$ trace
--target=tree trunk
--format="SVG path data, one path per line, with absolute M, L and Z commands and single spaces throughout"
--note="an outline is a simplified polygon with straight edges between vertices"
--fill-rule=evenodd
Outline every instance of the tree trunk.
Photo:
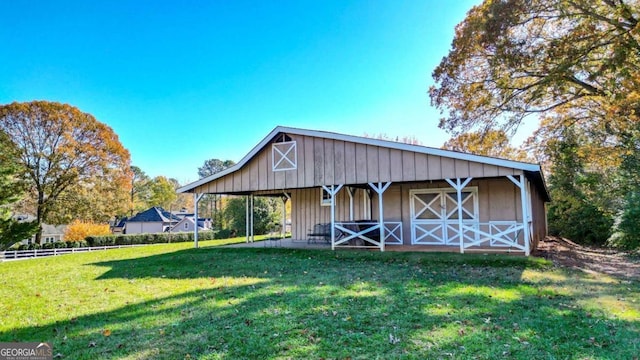
M 44 194 L 42 191 L 38 191 L 38 198 L 36 220 L 37 220 L 38 230 L 36 234 L 35 243 L 42 245 L 41 243 L 42 233 L 42 222 L 44 215 Z

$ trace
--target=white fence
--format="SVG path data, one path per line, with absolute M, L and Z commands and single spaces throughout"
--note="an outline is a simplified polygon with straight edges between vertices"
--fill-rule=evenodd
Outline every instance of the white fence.
M 9 260 L 13 260 L 52 256 L 76 253 L 98 251 L 112 249 L 126 248 L 152 245 L 156 244 L 135 244 L 133 245 L 125 245 L 103 246 L 93 247 L 71 248 L 43 249 L 26 250 L 8 251 L 0 252 L 0 261 Z

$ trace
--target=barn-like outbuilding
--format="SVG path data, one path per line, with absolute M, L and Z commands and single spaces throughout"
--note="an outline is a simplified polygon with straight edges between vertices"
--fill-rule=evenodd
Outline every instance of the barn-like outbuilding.
M 177 190 L 182 193 L 194 193 L 197 201 L 204 194 L 215 194 L 247 196 L 247 238 L 252 239 L 251 208 L 253 196 L 277 196 L 291 203 L 291 230 L 293 239 L 326 238 L 332 249 L 343 247 L 376 247 L 383 251 L 388 247 L 405 250 L 512 252 L 528 255 L 546 234 L 546 217 L 545 204 L 549 199 L 540 165 L 377 139 L 321 131 L 278 126 L 274 129 L 239 162 L 231 168 L 187 185 Z

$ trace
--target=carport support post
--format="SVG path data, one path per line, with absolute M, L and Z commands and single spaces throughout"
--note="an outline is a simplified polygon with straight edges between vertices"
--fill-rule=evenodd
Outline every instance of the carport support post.
M 245 198 L 245 208 L 246 212 L 245 221 L 245 229 L 246 243 L 249 243 L 249 197 L 248 194 Z
M 255 239 L 254 236 L 254 196 L 252 193 L 250 196 L 250 224 L 251 242 L 253 243 Z
M 456 190 L 457 196 L 458 222 L 459 228 L 459 239 L 460 253 L 464 253 L 464 234 L 462 214 L 462 197 L 461 193 L 462 189 L 468 185 L 468 184 L 472 179 L 471 177 L 465 180 L 465 181 L 461 183 L 461 179 L 457 177 L 455 183 L 450 179 L 444 179 Z
M 330 188 L 324 185 L 323 184 L 323 189 L 330 195 L 331 203 L 331 240 L 331 249 L 335 251 L 335 196 L 342 187 L 344 185 L 338 185 L 337 187 L 331 184 Z
M 350 221 L 354 221 L 354 193 L 355 189 L 352 187 L 347 187 L 347 192 L 349 196 L 349 219 Z
M 374 183 L 369 183 L 369 185 L 378 195 L 378 203 L 379 213 L 378 217 L 380 234 L 380 251 L 383 252 L 385 248 L 385 235 L 383 203 L 383 194 L 391 184 L 391 181 L 384 184 L 382 182 L 378 182 L 377 187 Z
M 194 234 L 194 247 L 197 248 L 199 247 L 198 242 L 198 205 L 200 200 L 204 195 L 204 193 L 194 193 L 194 215 L 195 219 Z
M 284 239 L 286 235 L 286 216 L 287 218 L 286 205 L 287 201 L 290 200 L 290 195 L 285 192 L 283 198 L 282 196 L 283 206 L 283 211 L 281 235 Z
M 526 193 L 527 186 L 526 179 L 524 174 L 520 174 L 519 181 L 510 175 L 506 176 L 520 189 L 523 223 L 523 235 L 524 239 L 525 255 L 528 256 L 530 255 L 530 239 L 528 219 L 529 217 L 528 211 L 527 192 Z

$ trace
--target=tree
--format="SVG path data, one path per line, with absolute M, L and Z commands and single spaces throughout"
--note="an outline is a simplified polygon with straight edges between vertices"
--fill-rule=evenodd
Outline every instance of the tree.
M 163 176 L 157 176 L 151 180 L 150 189 L 151 195 L 149 201 L 149 206 L 158 206 L 167 209 L 169 209 L 176 200 L 177 196 L 174 185 L 169 179 Z
M 22 240 L 27 239 L 37 232 L 39 225 L 35 222 L 20 222 L 12 218 L 12 212 L 10 206 L 19 200 L 25 190 L 25 185 L 21 176 L 24 172 L 17 161 L 18 152 L 14 145 L 10 140 L 7 134 L 0 130 L 0 250 L 3 250 Z
M 505 132 L 501 130 L 490 130 L 484 133 L 480 132 L 472 132 L 461 134 L 448 140 L 443 146 L 444 149 L 470 153 L 487 156 L 510 159 L 520 161 L 532 161 L 524 150 L 518 149 L 512 146 Z
M 6 132 L 18 149 L 18 161 L 26 170 L 27 177 L 36 197 L 36 217 L 38 224 L 48 221 L 56 202 L 63 201 L 65 195 L 73 192 L 75 186 L 91 187 L 98 178 L 106 182 L 116 182 L 125 186 L 116 190 L 128 193 L 129 165 L 130 158 L 129 153 L 119 141 L 117 136 L 110 127 L 96 120 L 93 116 L 67 104 L 43 101 L 34 101 L 26 103 L 14 103 L 0 106 L 0 129 Z M 36 242 L 40 242 L 41 232 L 36 233 Z
M 281 216 L 281 206 L 278 207 L 279 199 L 271 198 L 255 197 L 253 211 L 254 217 L 254 234 L 264 234 L 270 231 L 271 227 L 274 223 L 278 223 Z M 239 197 L 233 197 L 228 200 L 224 210 L 224 218 L 230 231 L 235 232 L 237 236 L 241 236 L 246 235 L 246 202 L 245 198 Z
M 178 210 L 185 209 L 193 209 L 194 199 L 193 194 L 187 193 L 177 193 L 177 189 L 182 186 L 177 180 L 173 178 L 168 178 L 169 181 L 172 185 L 176 194 L 176 199 L 171 205 L 168 209 L 174 209 Z
M 623 0 L 485 0 L 482 4 L 472 8 L 463 22 L 457 26 L 452 48 L 432 74 L 437 85 L 430 87 L 431 102 L 442 111 L 447 111 L 440 123 L 441 128 L 458 133 L 474 128 L 484 130 L 497 127 L 512 131 L 529 115 L 559 118 L 563 120 L 546 123 L 558 135 L 565 127 L 577 123 L 590 131 L 592 136 L 603 136 L 616 133 L 630 124 L 638 121 L 640 75 L 640 48 L 637 29 L 639 9 L 638 2 Z
M 598 174 L 591 173 L 584 168 L 584 157 L 580 152 L 580 145 L 577 134 L 570 128 L 565 131 L 563 137 L 550 143 L 548 149 L 549 155 L 553 160 L 552 173 L 549 177 L 549 188 L 551 197 L 553 201 L 550 205 L 548 215 L 549 233 L 569 238 L 579 243 L 598 245 L 604 244 L 610 238 L 613 222 L 613 215 L 597 203 L 589 193 L 598 181 Z
M 215 194 L 207 194 L 202 197 L 199 203 L 200 204 L 199 209 L 201 209 L 201 213 L 206 213 L 208 211 L 212 220 L 214 228 L 222 228 L 222 217 L 217 216 L 221 206 L 220 196 Z M 235 164 L 235 162 L 231 160 L 209 159 L 204 162 L 203 166 L 198 168 L 198 174 L 201 179 L 215 174 L 225 170 Z
M 231 160 L 227 160 L 223 161 L 219 159 L 209 159 L 204 162 L 203 166 L 198 168 L 198 174 L 200 178 L 203 178 L 217 173 L 227 169 L 235 164 L 235 162 Z
M 563 191 L 552 195 L 554 203 L 550 209 L 550 229 L 554 215 L 563 222 L 555 222 L 556 231 L 581 230 L 577 222 L 590 214 L 598 219 L 605 219 L 637 201 L 625 195 L 625 172 L 640 173 L 640 163 L 627 170 L 622 169 L 625 154 L 634 151 L 633 145 L 625 141 L 625 136 L 640 123 L 640 48 L 637 27 L 640 14 L 640 3 L 629 0 L 487 0 L 471 9 L 462 23 L 457 26 L 452 48 L 432 74 L 436 84 L 430 88 L 431 101 L 444 115 L 438 126 L 456 135 L 471 130 L 487 131 L 495 128 L 513 133 L 525 119 L 539 122 L 540 126 L 528 143 L 544 166 L 555 171 L 564 171 L 557 148 L 558 140 L 563 140 L 572 132 L 574 152 L 580 161 L 572 186 L 564 189 L 575 192 L 568 198 Z M 601 228 L 608 220 L 601 224 L 593 241 L 601 242 L 604 232 Z M 552 172 L 553 183 L 562 182 L 562 177 Z M 582 230 L 593 224 L 583 224 Z
M 130 207 L 129 214 L 133 217 L 134 212 L 145 210 L 148 206 L 150 195 L 150 178 L 144 171 L 137 166 L 131 166 L 130 168 L 132 175 L 131 179 L 130 202 Z

